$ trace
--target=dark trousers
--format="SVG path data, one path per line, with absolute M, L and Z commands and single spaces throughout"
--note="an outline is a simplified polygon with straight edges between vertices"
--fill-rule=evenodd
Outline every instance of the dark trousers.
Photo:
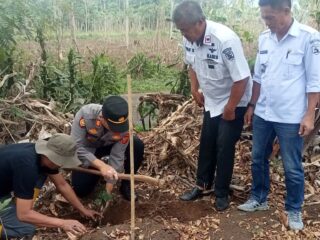
M 246 111 L 246 107 L 237 107 L 235 113 L 236 117 L 235 120 L 229 121 L 222 119 L 222 115 L 211 118 L 209 111 L 204 113 L 203 123 L 200 141 L 200 146 L 198 162 L 197 177 L 197 185 L 206 189 L 211 188 L 215 177 L 215 193 L 216 197 L 224 197 L 228 195 L 233 171 L 235 151 L 235 145 L 240 137 L 244 122 L 244 115 Z
M 73 170 L 71 177 L 72 185 L 75 192 L 79 197 L 84 197 L 90 194 L 94 189 L 96 185 L 100 178 L 101 177 L 96 175 L 74 171 Z M 134 136 L 133 138 L 134 142 L 134 172 L 136 173 L 141 165 L 143 160 L 144 150 L 144 144 L 138 137 Z M 95 155 L 99 160 L 101 157 L 109 155 L 112 148 L 112 144 L 107 146 L 103 147 L 97 149 Z M 125 153 L 125 157 L 124 166 L 125 173 L 130 173 L 130 143 L 129 143 Z M 123 180 L 121 184 L 129 184 L 129 180 Z

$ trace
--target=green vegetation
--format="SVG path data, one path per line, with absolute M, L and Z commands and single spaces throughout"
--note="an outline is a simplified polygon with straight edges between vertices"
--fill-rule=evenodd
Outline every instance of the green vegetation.
M 101 102 L 106 95 L 123 93 L 127 92 L 127 85 L 126 74 L 131 73 L 133 92 L 147 92 L 162 91 L 190 95 L 190 87 L 185 67 L 180 67 L 181 59 L 181 48 L 171 46 L 167 44 L 180 42 L 181 37 L 179 32 L 174 30 L 172 23 L 168 20 L 175 5 L 182 0 L 129 0 L 129 9 L 123 0 L 15 0 L 1 0 L 0 5 L 0 80 L 0 97 L 4 98 L 9 97 L 15 92 L 10 90 L 16 85 L 25 86 L 29 75 L 27 68 L 32 60 L 35 70 L 34 78 L 27 86 L 31 91 L 32 96 L 47 100 L 55 100 L 63 111 L 75 111 L 83 104 L 90 102 Z M 208 19 L 224 23 L 234 29 L 241 36 L 251 69 L 254 64 L 257 36 L 264 27 L 260 19 L 260 14 L 256 1 L 238 0 L 234 1 L 218 0 L 200 0 L 201 4 Z M 300 0 L 293 2 L 294 15 L 299 21 L 311 23 L 315 27 L 320 28 L 320 0 Z M 93 41 L 92 45 L 98 45 L 97 38 L 106 44 L 105 48 L 91 49 L 85 41 Z M 30 50 L 28 45 L 23 48 L 17 43 L 32 43 Z M 116 46 L 112 56 L 105 51 Z M 126 25 L 127 19 L 129 24 L 127 29 Z M 169 53 L 164 52 L 169 49 Z
M 0 211 L 5 210 L 7 208 L 10 203 L 12 199 L 11 198 L 7 198 L 9 199 L 6 199 L 1 202 L 0 203 Z

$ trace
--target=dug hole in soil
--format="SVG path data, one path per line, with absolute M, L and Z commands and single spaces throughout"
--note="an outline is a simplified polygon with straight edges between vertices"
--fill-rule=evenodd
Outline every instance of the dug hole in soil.
M 138 184 L 136 191 L 140 198 L 136 202 L 136 239 L 172 240 L 179 239 L 231 239 L 244 240 L 251 239 L 257 236 L 262 236 L 255 239 L 276 239 L 274 235 L 268 237 L 269 230 L 274 233 L 288 232 L 283 227 L 281 216 L 271 203 L 271 210 L 251 213 L 240 212 L 235 207 L 242 202 L 232 196 L 231 208 L 223 212 L 218 212 L 213 208 L 214 196 L 204 197 L 196 201 L 186 202 L 179 200 L 178 195 L 170 191 L 162 190 L 143 184 Z M 101 224 L 89 233 L 82 237 L 81 240 L 118 239 L 130 239 L 130 202 L 123 199 L 117 192 L 108 208 Z M 304 214 L 304 221 L 313 222 L 319 220 L 320 206 L 306 206 Z

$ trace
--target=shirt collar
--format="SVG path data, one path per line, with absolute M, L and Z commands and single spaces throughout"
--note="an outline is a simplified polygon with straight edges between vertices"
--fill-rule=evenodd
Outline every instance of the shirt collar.
M 288 35 L 295 36 L 293 37 L 298 37 L 300 33 L 300 26 L 298 22 L 294 19 L 293 18 L 293 22 L 292 25 L 289 30 L 288 33 Z
M 294 19 L 293 18 L 293 22 L 287 33 L 282 39 L 282 40 L 287 38 L 288 35 L 290 35 L 294 37 L 298 37 L 300 33 L 300 25 L 298 21 Z M 271 32 L 270 30 L 270 38 L 272 38 L 276 39 L 276 34 Z

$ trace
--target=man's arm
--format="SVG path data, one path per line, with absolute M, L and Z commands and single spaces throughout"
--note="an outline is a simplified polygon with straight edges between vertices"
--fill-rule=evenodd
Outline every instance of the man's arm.
M 51 217 L 45 215 L 35 211 L 32 209 L 33 205 L 33 200 L 31 199 L 26 199 L 16 198 L 17 216 L 20 221 L 29 223 L 37 226 L 44 227 L 58 227 L 62 228 L 67 232 L 72 232 L 77 234 L 80 233 L 85 233 L 86 229 L 84 225 L 82 225 L 79 221 L 75 220 L 67 220 Z
M 82 109 L 80 109 L 77 113 L 72 124 L 71 135 L 76 142 L 77 148 L 77 152 L 79 159 L 83 162 L 89 162 L 91 166 L 99 170 L 105 178 L 112 179 L 118 179 L 118 177 L 116 171 L 110 166 L 106 164 L 95 156 L 91 151 L 93 151 L 96 149 L 89 148 L 85 146 L 86 136 L 87 132 L 86 131 L 86 123 L 84 118 L 83 117 Z
M 249 67 L 243 51 L 242 45 L 240 39 L 236 37 L 223 43 L 221 53 L 223 62 L 228 70 L 233 81 L 233 84 L 228 102 L 225 106 L 222 118 L 229 121 L 235 119 L 235 110 L 244 94 L 249 80 L 251 75 Z
M 71 186 L 67 183 L 61 174 L 55 174 L 53 175 L 49 175 L 50 180 L 54 183 L 58 191 L 62 194 L 65 199 L 69 201 L 71 205 L 75 208 L 82 214 L 87 217 L 93 218 L 94 220 L 95 216 L 101 216 L 98 212 L 85 208 L 76 195 L 74 191 Z
M 320 56 L 319 52 L 320 50 L 320 32 L 316 32 L 311 35 L 309 40 L 306 45 L 306 54 L 304 58 L 304 63 L 306 70 L 306 77 L 307 83 L 306 88 L 306 92 L 308 95 L 308 105 L 307 110 L 300 124 L 299 134 L 303 137 L 307 135 L 312 131 L 314 127 L 315 113 L 315 109 L 317 105 L 319 99 L 320 85 L 320 70 L 319 66 Z
M 248 77 L 244 79 L 233 83 L 233 85 L 231 89 L 231 93 L 228 101 L 224 109 L 223 115 L 223 119 L 228 120 L 234 120 L 235 118 L 235 110 L 245 92 L 249 77 Z
M 86 121 L 83 117 L 83 109 L 80 109 L 76 114 L 72 124 L 71 133 L 72 138 L 75 140 L 77 148 L 77 152 L 79 160 L 83 163 L 91 162 L 96 159 L 95 155 L 92 153 L 96 150 L 95 149 L 91 147 L 85 146 L 86 142 L 86 137 L 87 133 L 86 126 Z
M 96 159 L 92 161 L 91 162 L 91 166 L 99 170 L 104 178 L 107 179 L 114 180 L 118 180 L 118 175 L 115 169 L 101 160 L 100 159 Z
M 244 117 L 245 124 L 247 125 L 251 125 L 252 121 L 253 113 L 254 115 L 254 109 L 260 95 L 260 90 L 261 86 L 259 82 L 253 81 L 252 94 L 249 106 L 248 107 L 247 111 Z
M 314 127 L 315 115 L 315 109 L 317 105 L 319 98 L 319 93 L 308 93 L 308 107 L 303 119 L 301 123 L 300 124 L 299 134 L 303 137 L 308 135 L 312 131 Z
M 199 83 L 197 78 L 196 73 L 192 68 L 190 64 L 189 67 L 188 74 L 190 79 L 191 85 L 191 91 L 192 95 L 194 98 L 197 104 L 201 107 L 204 105 L 204 97 L 202 92 L 199 92 Z

